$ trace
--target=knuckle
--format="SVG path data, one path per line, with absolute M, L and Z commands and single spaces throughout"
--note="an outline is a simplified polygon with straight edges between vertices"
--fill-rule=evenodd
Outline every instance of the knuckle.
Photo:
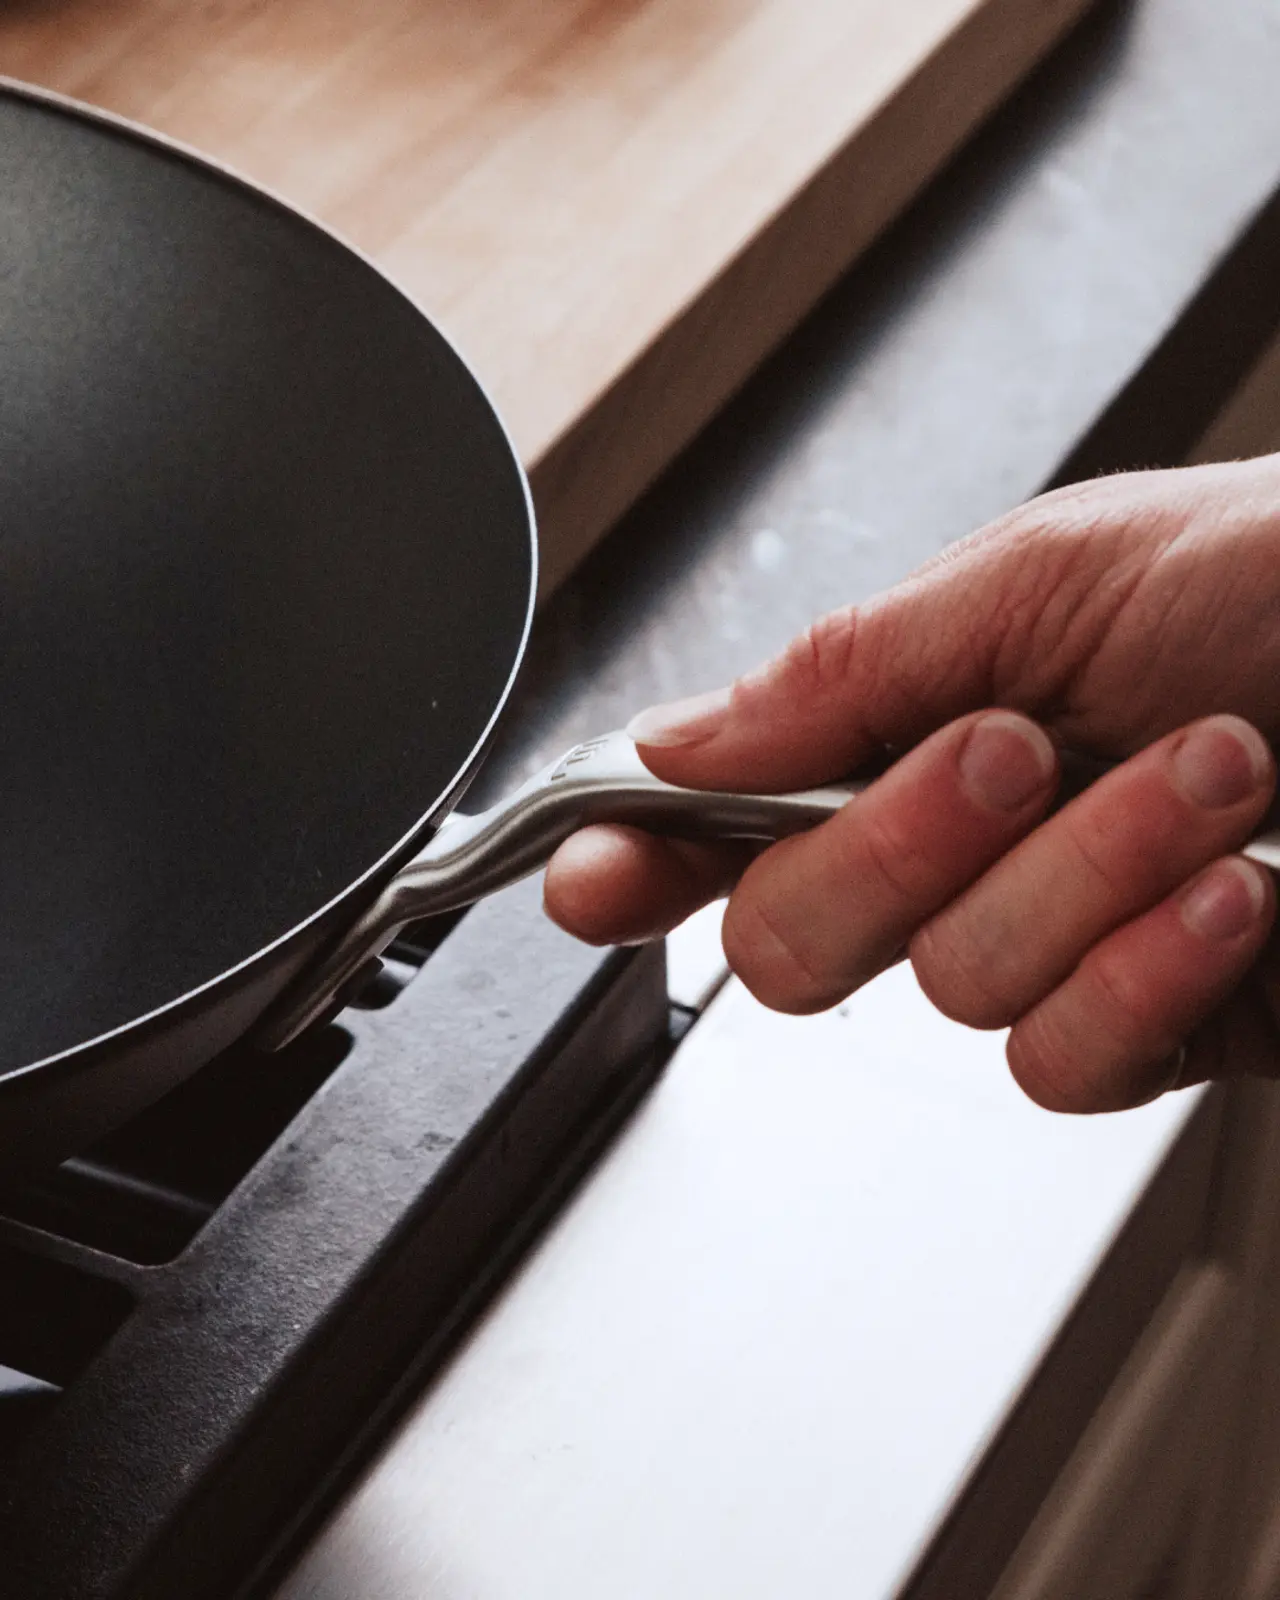
M 1116 1055 L 1128 1055 L 1136 1049 L 1148 1054 L 1176 1048 L 1181 1030 L 1172 1029 L 1165 1023 L 1161 996 L 1148 969 L 1116 953 L 1105 944 L 1094 950 L 1084 965 L 1086 974 L 1096 998 L 1093 1010 L 1095 1027 L 1104 1031 Z
M 781 918 L 776 917 L 758 898 L 732 897 L 724 920 L 722 939 L 724 952 L 732 970 L 758 1001 L 776 1011 L 800 1015 L 822 1010 L 837 1002 L 845 994 L 834 974 L 822 970 L 810 952 L 802 949 Z
M 1085 808 L 1080 814 L 1065 812 L 1063 818 L 1065 838 L 1081 872 L 1106 902 L 1130 902 L 1136 887 L 1145 885 L 1155 858 L 1149 849 L 1125 848 L 1131 843 L 1125 831 L 1115 829 L 1113 816 L 1109 820 L 1094 816 L 1093 808 Z
M 855 642 L 858 631 L 858 618 L 855 606 L 845 606 L 818 618 L 787 647 L 782 659 L 783 676 L 796 695 L 804 699 L 820 698 L 847 681 L 852 670 Z
M 934 923 L 922 928 L 910 941 L 909 956 L 920 987 L 935 1008 L 950 1019 L 973 1028 L 988 1030 L 1006 1027 L 1016 1021 L 1021 1009 L 1018 998 L 1002 991 L 994 972 L 974 961 L 972 947 L 944 923 Z
M 850 864 L 855 882 L 869 868 L 893 897 L 907 909 L 915 909 L 936 895 L 940 866 L 921 847 L 918 835 L 905 833 L 895 826 L 889 809 L 868 806 L 864 812 L 851 812 L 847 853 L 855 858 Z
M 1093 951 L 1081 964 L 1070 983 L 1073 995 L 1058 994 L 1014 1026 L 1007 1052 L 1012 1075 L 1032 1100 L 1048 1110 L 1072 1112 L 1111 1111 L 1151 1098 L 1153 1073 L 1172 1059 L 1187 1031 L 1184 1019 L 1176 1024 L 1170 1014 L 1179 1004 L 1154 981 L 1145 967 L 1101 947 Z
M 1094 1108 L 1089 1083 L 1083 1079 L 1076 1054 L 1041 1013 L 1035 1013 L 1013 1029 L 1005 1052 L 1010 1070 L 1021 1090 L 1036 1104 L 1046 1110 L 1057 1112 L 1084 1112 Z

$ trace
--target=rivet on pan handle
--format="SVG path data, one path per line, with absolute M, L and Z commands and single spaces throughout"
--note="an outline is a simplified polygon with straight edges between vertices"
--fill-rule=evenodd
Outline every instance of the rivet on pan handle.
M 282 1048 L 349 993 L 353 980 L 411 921 L 463 907 L 540 869 L 559 845 L 581 826 L 597 822 L 630 823 L 679 837 L 777 839 L 806 830 L 826 819 L 864 789 L 869 779 L 807 791 L 774 795 L 689 790 L 663 782 L 647 769 L 627 734 L 615 732 L 577 746 L 489 810 L 449 819 L 418 856 L 399 872 L 369 909 L 311 969 L 307 970 L 264 1016 L 254 1033 L 255 1044 L 271 1050 Z M 1258 835 L 1242 853 L 1280 873 L 1280 829 Z M 1107 768 L 1102 763 L 1067 763 L 1060 803 Z

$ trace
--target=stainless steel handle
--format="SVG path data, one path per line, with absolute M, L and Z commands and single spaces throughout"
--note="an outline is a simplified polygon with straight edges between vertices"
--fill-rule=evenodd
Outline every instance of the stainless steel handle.
M 261 1020 L 254 1040 L 266 1049 L 279 1049 L 329 1009 L 355 978 L 411 921 L 463 907 L 540 869 L 559 845 L 581 827 L 594 822 L 625 822 L 684 837 L 777 839 L 810 828 L 835 812 L 866 785 L 863 781 L 777 796 L 696 791 L 665 783 L 647 770 L 629 736 L 617 731 L 578 746 L 486 812 L 449 818 L 423 850 L 393 878 L 374 902 L 319 963 L 307 971 Z
M 870 778 L 797 793 L 766 795 L 692 790 L 665 783 L 648 771 L 629 736 L 618 731 L 577 746 L 488 811 L 449 818 L 423 850 L 392 879 L 371 906 L 316 965 L 305 972 L 260 1021 L 254 1040 L 265 1049 L 280 1049 L 346 995 L 352 983 L 410 921 L 463 907 L 538 870 L 574 831 L 593 822 L 631 823 L 681 837 L 778 839 L 807 829 L 826 819 L 867 786 Z M 1261 833 L 1243 853 L 1280 873 L 1280 832 Z M 1104 768 L 1095 763 L 1064 786 L 1063 799 Z

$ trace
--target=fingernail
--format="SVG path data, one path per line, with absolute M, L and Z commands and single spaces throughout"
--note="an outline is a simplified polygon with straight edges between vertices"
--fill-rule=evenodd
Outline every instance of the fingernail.
M 678 746 L 698 742 L 718 732 L 725 722 L 731 696 L 731 688 L 727 687 L 670 703 L 649 708 L 638 713 L 627 723 L 626 732 L 636 743 L 657 746 Z
M 962 779 L 971 796 L 986 808 L 1014 812 L 1047 787 L 1056 769 L 1056 756 L 1050 739 L 1037 725 L 1013 712 L 990 712 L 971 728 L 958 758 Z
M 1249 798 L 1268 780 L 1271 766 L 1270 752 L 1261 735 L 1241 718 L 1223 715 L 1207 719 L 1188 730 L 1174 750 L 1173 765 L 1177 780 L 1184 792 L 1195 804 L 1210 809 L 1225 808 Z
M 1184 923 L 1193 932 L 1208 940 L 1227 941 L 1240 937 L 1255 925 L 1265 906 L 1266 891 L 1258 869 L 1247 861 L 1233 859 L 1216 863 L 1187 890 L 1182 901 L 1181 912 Z

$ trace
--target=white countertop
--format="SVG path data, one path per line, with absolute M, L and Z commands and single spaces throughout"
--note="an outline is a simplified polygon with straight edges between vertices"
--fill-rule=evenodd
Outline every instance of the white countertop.
M 1117 1117 L 1073 1120 L 1044 1113 L 1025 1101 L 1003 1070 L 1003 1036 L 974 1033 L 938 1018 L 900 967 L 834 1012 L 801 1020 L 768 1014 L 734 981 L 718 994 L 620 1140 L 280 1590 L 279 1600 L 878 1600 L 892 1596 L 1195 1103 L 1190 1093 Z M 677 992 L 707 986 L 706 937 L 678 944 Z

